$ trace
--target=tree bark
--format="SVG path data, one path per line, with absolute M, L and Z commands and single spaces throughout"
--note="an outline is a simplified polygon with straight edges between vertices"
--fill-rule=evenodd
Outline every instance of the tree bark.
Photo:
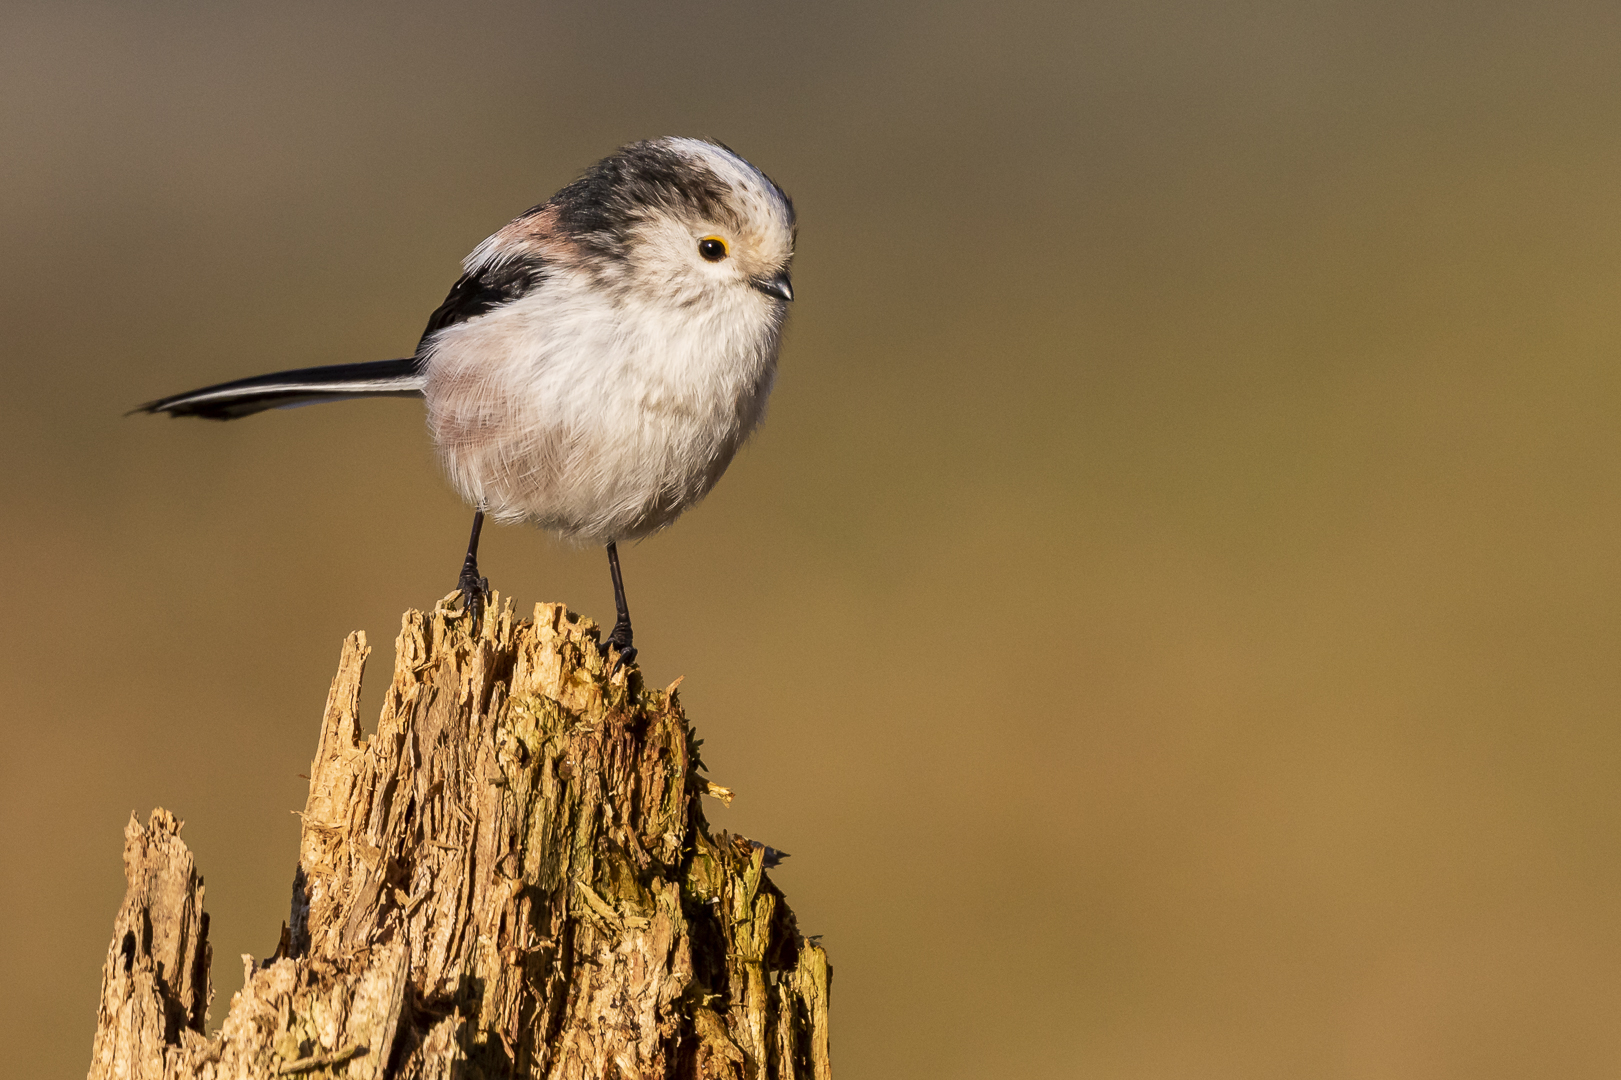
M 207 1034 L 209 955 L 202 883 L 172 815 L 161 809 L 126 828 L 127 891 L 105 964 L 90 1079 L 306 1077 L 736 1078 L 746 1080 L 827 1080 L 829 1073 L 827 954 L 804 936 L 765 869 L 778 854 L 757 843 L 708 830 L 699 796 L 731 796 L 702 777 L 697 743 L 675 690 L 645 690 L 635 669 L 611 672 L 594 624 L 557 605 L 539 605 L 533 619 L 514 623 L 511 607 L 493 607 L 475 631 L 463 611 L 442 602 L 432 613 L 405 615 L 393 675 L 375 735 L 363 737 L 356 709 L 368 647 L 363 633 L 348 637 L 326 707 L 305 810 L 291 916 L 275 954 L 261 963 L 245 956 L 246 982 L 217 1033 Z

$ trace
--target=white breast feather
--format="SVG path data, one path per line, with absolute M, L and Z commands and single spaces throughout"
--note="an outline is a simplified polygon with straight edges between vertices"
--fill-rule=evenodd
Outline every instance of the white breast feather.
M 600 543 L 643 536 L 664 527 L 707 494 L 761 418 L 775 373 L 781 314 L 777 306 L 751 291 L 680 309 L 659 301 L 611 300 L 583 274 L 561 272 L 520 300 L 439 332 L 429 344 L 426 393 L 431 431 L 451 480 L 465 498 L 501 521 L 528 521 L 575 541 Z

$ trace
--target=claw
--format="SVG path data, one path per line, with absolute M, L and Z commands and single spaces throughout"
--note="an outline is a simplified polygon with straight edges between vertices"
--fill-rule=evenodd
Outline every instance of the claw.
M 470 617 L 472 627 L 477 628 L 484 606 L 484 601 L 490 594 L 488 579 L 478 574 L 477 551 L 485 513 L 481 507 L 475 514 L 465 558 L 458 580 L 458 588 L 462 594 L 464 602 L 464 610 Z
M 638 653 L 632 642 L 633 640 L 631 628 L 628 622 L 618 622 L 603 643 L 605 653 L 609 646 L 617 651 L 618 655 L 610 670 L 610 675 L 614 674 L 622 667 L 633 663 Z
M 470 617 L 472 624 L 476 626 L 479 621 L 485 605 L 485 600 L 490 594 L 488 578 L 477 575 L 476 568 L 470 568 L 464 570 L 458 581 L 458 587 L 462 593 L 465 609 Z

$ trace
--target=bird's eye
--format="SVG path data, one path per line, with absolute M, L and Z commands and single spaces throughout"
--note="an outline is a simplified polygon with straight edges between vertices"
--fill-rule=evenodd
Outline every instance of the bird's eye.
M 717 262 L 727 257 L 728 253 L 728 247 L 726 242 L 723 238 L 716 236 L 706 236 L 699 241 L 698 248 L 700 255 L 708 261 Z

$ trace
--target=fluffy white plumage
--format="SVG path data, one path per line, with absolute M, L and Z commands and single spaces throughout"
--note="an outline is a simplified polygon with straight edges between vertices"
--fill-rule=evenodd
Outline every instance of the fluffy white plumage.
M 429 334 L 421 349 L 430 429 L 449 477 L 464 498 L 500 521 L 528 521 L 573 541 L 604 543 L 647 535 L 666 526 L 708 493 L 763 416 L 775 373 L 785 302 L 759 289 L 758 282 L 785 275 L 793 248 L 793 211 L 774 184 L 732 152 L 697 140 L 673 139 L 658 143 L 724 183 L 721 202 L 707 213 L 682 201 L 656 206 L 626 226 L 622 258 L 607 258 L 573 236 L 557 212 L 544 208 L 510 224 L 475 249 L 464 266 L 471 277 L 496 271 L 515 259 L 534 258 L 542 268 L 538 282 L 524 294 L 487 312 Z M 705 236 L 723 238 L 729 254 L 717 262 L 702 258 L 698 244 Z

